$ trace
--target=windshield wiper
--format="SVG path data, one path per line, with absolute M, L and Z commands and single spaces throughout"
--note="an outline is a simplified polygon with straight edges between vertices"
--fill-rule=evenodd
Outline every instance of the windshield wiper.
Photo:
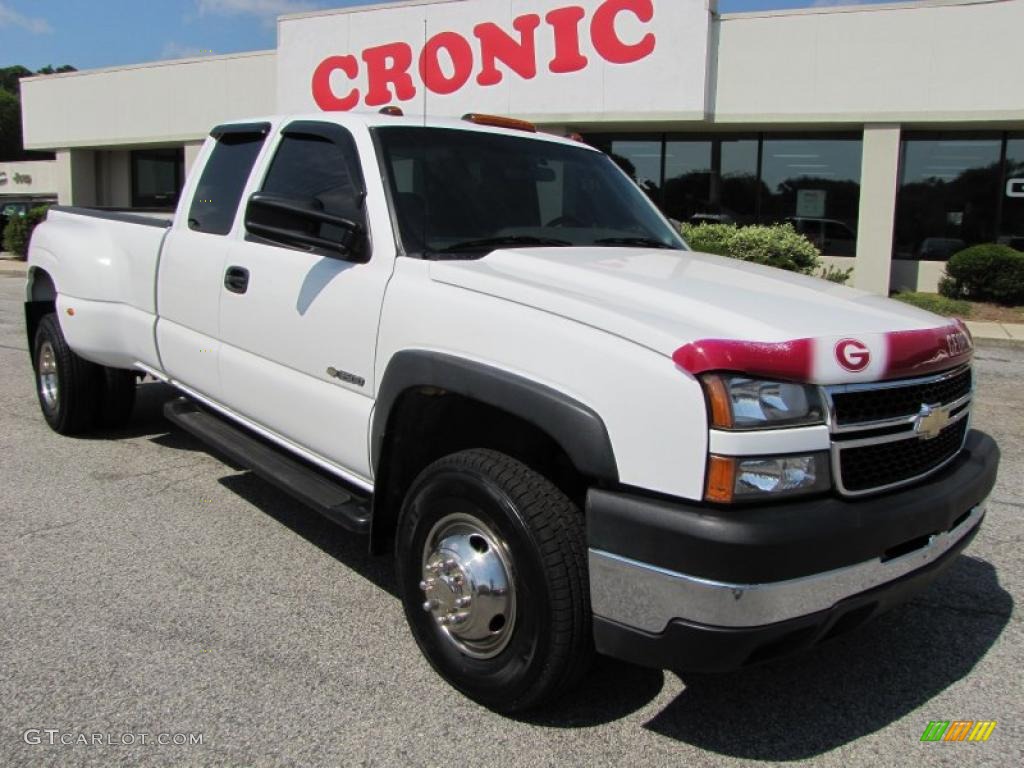
M 677 248 L 662 241 L 651 238 L 643 237 L 611 237 L 598 239 L 594 241 L 594 245 L 627 245 L 656 248 L 677 250 Z
M 572 246 L 571 242 L 559 239 L 530 236 L 499 236 L 495 237 L 463 241 L 441 249 L 436 253 L 455 253 L 467 251 L 483 250 L 491 247 L 512 246 L 555 246 L 559 247 Z

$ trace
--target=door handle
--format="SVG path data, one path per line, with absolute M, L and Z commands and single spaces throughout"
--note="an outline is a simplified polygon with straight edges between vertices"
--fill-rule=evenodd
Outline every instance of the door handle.
M 247 290 L 249 278 L 249 271 L 244 268 L 236 266 L 231 266 L 225 271 L 224 284 L 225 288 L 233 293 L 244 294 Z

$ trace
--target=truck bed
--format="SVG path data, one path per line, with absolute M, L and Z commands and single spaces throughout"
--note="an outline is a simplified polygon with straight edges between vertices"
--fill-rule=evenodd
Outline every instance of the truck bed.
M 154 325 L 156 318 L 156 277 L 162 244 L 173 222 L 173 214 L 129 212 L 106 209 L 57 206 L 50 209 L 46 221 L 37 228 L 32 239 L 29 258 L 30 269 L 38 267 L 46 271 L 59 286 L 58 309 L 62 327 L 71 345 L 83 357 L 110 367 L 133 368 L 138 362 L 159 369 L 159 360 L 154 340 Z

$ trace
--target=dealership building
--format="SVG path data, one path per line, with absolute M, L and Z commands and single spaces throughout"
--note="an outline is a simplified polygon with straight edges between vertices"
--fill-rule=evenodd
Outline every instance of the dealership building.
M 553 133 L 575 133 L 614 156 L 668 216 L 679 221 L 789 222 L 815 240 L 832 262 L 853 266 L 856 286 L 882 294 L 896 288 L 934 290 L 948 255 L 971 243 L 1002 241 L 1024 249 L 1024 67 L 1020 64 L 1024 0 L 946 0 L 719 15 L 714 0 L 414 0 L 280 17 L 276 50 L 165 61 L 22 80 L 25 148 L 57 153 L 44 174 L 62 204 L 167 209 L 174 207 L 186 175 L 211 127 L 224 121 L 268 114 L 400 108 L 407 114 L 460 115 L 476 112 L 522 117 Z

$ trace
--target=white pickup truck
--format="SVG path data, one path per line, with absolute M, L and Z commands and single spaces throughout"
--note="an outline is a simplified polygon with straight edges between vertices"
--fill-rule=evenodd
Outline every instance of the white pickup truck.
M 123 423 L 131 414 L 137 377 L 150 373 L 181 393 L 164 408 L 171 420 L 351 531 L 365 533 L 374 552 L 393 549 L 404 610 L 415 639 L 434 668 L 461 692 L 498 711 L 517 711 L 548 702 L 580 679 L 594 651 L 654 667 L 706 671 L 732 669 L 809 647 L 865 622 L 924 586 L 957 556 L 978 530 L 1000 459 L 993 439 L 969 428 L 973 393 L 972 342 L 961 324 L 882 298 L 774 269 L 690 251 L 671 225 L 608 157 L 574 140 L 536 133 L 529 124 L 483 116 L 427 121 L 385 114 L 317 114 L 220 125 L 207 138 L 173 220 L 74 208 L 54 208 L 31 240 L 26 316 L 41 411 L 62 434 Z

